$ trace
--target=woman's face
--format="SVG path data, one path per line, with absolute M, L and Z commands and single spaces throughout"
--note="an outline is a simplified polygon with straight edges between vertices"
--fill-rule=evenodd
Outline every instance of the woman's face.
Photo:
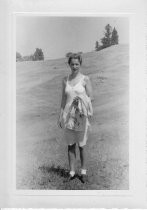
M 71 70 L 73 74 L 77 74 L 79 72 L 80 68 L 80 63 L 78 59 L 73 59 L 75 58 L 71 59 L 70 66 Z

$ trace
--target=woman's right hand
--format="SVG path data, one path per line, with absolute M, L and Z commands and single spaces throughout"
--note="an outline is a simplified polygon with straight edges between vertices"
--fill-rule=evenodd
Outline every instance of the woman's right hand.
M 57 123 L 58 127 L 62 128 L 62 123 L 63 119 L 62 121 L 63 117 L 63 109 L 61 109 L 59 117 Z
M 59 118 L 57 122 L 58 127 L 61 128 L 62 128 L 62 123 L 60 117 Z

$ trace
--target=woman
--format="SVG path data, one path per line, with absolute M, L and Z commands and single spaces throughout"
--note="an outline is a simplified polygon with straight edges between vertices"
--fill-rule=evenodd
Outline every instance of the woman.
M 83 183 L 87 179 L 86 172 L 87 172 L 86 167 L 86 144 L 88 136 L 88 132 L 90 124 L 88 118 L 92 116 L 93 112 L 91 102 L 93 99 L 92 91 L 92 87 L 88 76 L 84 75 L 80 72 L 80 68 L 82 64 L 82 59 L 81 55 L 77 54 L 72 54 L 68 59 L 68 63 L 71 69 L 71 74 L 64 78 L 62 84 L 62 92 L 61 109 L 58 124 L 61 128 L 64 128 L 64 138 L 68 146 L 68 156 L 70 169 L 69 178 L 71 180 L 75 178 L 75 171 L 76 149 L 76 143 L 78 144 L 80 153 L 81 167 L 81 180 Z

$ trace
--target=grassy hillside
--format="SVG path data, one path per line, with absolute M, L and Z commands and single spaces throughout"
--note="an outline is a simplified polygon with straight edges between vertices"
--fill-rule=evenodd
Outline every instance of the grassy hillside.
M 128 107 L 129 73 L 129 49 L 127 45 L 117 45 L 98 52 L 91 52 L 83 54 L 83 59 L 82 72 L 90 77 L 94 92 L 94 100 L 93 104 L 94 112 L 94 116 L 92 120 L 92 131 L 89 138 L 87 151 L 89 183 L 83 184 L 77 178 L 69 183 L 64 183 L 68 171 L 67 148 L 62 138 L 62 130 L 59 129 L 56 124 L 59 111 L 61 96 L 61 79 L 70 72 L 66 59 L 62 59 L 33 62 L 27 62 L 17 63 L 17 139 L 16 143 L 17 155 L 17 188 L 22 189 L 92 189 L 96 190 L 128 189 L 128 146 L 129 142 L 128 135 Z M 79 155 L 78 153 L 77 162 L 77 173 L 80 167 Z

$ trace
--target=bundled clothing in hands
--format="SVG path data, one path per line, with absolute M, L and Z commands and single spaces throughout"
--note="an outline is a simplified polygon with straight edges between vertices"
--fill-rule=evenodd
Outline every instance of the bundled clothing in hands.
M 90 98 L 89 97 L 85 95 L 86 96 L 77 96 L 77 97 L 73 99 L 72 104 L 71 102 L 70 106 L 66 106 L 65 110 L 64 111 L 63 118 L 64 122 L 64 126 L 69 129 L 71 129 L 77 131 L 81 131 L 85 130 L 85 124 L 87 119 L 88 121 L 88 117 L 91 117 L 93 113 L 91 102 Z

